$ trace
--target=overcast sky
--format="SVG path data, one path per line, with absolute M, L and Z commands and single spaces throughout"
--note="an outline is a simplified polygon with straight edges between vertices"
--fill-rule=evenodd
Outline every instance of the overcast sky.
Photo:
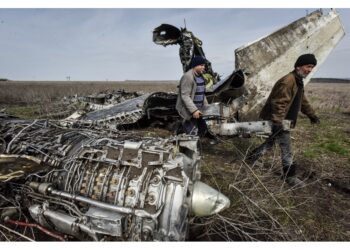
M 6 78 L 14 80 L 66 80 L 68 75 L 73 80 L 178 80 L 182 74 L 182 68 L 178 55 L 179 45 L 164 47 L 152 43 L 152 30 L 164 22 L 178 27 L 184 27 L 184 19 L 186 19 L 187 28 L 203 41 L 203 48 L 215 71 L 224 76 L 228 75 L 234 68 L 234 50 L 240 46 L 266 35 L 315 10 L 314 9 L 184 9 L 16 9 L 0 8 L 0 78 Z M 314 77 L 329 77 L 350 78 L 349 64 L 350 60 L 350 8 L 338 10 L 345 29 L 346 35 L 326 60 Z

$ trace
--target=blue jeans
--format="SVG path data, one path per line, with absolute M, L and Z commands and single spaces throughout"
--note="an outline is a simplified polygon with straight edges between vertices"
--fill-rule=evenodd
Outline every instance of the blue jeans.
M 280 147 L 281 151 L 281 157 L 283 170 L 283 174 L 287 177 L 294 176 L 296 171 L 296 166 L 293 162 L 292 151 L 290 135 L 290 131 L 281 131 L 276 134 L 271 135 L 269 138 L 267 138 L 265 142 L 255 149 L 253 151 L 251 154 L 255 160 L 259 159 L 262 156 L 268 151 L 272 149 L 275 143 L 278 143 Z
M 193 135 L 202 137 L 206 134 L 207 130 L 207 126 L 205 120 L 201 117 L 197 119 L 193 118 L 192 118 L 189 120 L 184 120 L 182 126 L 185 133 L 189 135 Z

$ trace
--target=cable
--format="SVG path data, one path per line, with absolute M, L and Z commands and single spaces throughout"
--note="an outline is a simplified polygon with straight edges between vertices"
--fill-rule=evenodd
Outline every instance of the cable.
M 33 223 L 29 223 L 18 221 L 16 221 L 9 219 L 4 222 L 20 226 L 29 227 L 34 227 L 38 229 L 48 235 L 52 237 L 60 240 L 61 241 L 65 241 L 65 239 L 61 236 L 52 232 L 38 224 Z
M 17 171 L 15 171 L 11 173 L 4 175 L 0 175 L 0 181 L 6 182 L 14 178 L 21 177 L 23 176 L 24 172 L 25 171 L 19 170 Z
M 20 136 L 21 133 L 28 128 L 34 125 L 37 121 L 38 120 L 34 120 L 33 123 L 30 124 L 25 127 L 17 134 L 13 138 L 8 144 L 7 146 L 6 153 L 9 153 L 11 146 L 12 142 L 16 140 L 15 139 L 19 136 Z

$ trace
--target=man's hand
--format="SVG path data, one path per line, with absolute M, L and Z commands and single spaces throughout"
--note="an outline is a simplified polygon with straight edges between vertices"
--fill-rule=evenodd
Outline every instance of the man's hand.
M 283 131 L 283 127 L 282 124 L 273 123 L 272 126 L 272 135 L 276 135 L 280 132 Z
M 313 117 L 309 117 L 311 124 L 320 124 L 320 119 L 316 116 L 311 116 Z
M 192 114 L 193 118 L 198 119 L 199 119 L 202 114 L 199 110 L 197 110 Z

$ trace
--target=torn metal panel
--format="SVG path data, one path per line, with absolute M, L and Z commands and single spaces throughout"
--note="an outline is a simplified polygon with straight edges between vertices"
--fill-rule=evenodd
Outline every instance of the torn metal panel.
M 230 103 L 234 101 L 236 99 L 245 94 L 246 91 L 244 87 L 246 77 L 243 71 L 242 70 L 239 70 L 235 71 L 231 74 L 210 87 L 206 86 L 206 96 L 209 103 L 218 102 L 226 103 Z
M 155 42 L 157 44 L 162 45 L 165 47 L 169 45 L 174 45 L 180 43 L 181 36 L 181 32 L 180 29 L 168 24 L 163 24 L 158 27 L 154 29 L 153 34 L 153 42 Z
M 150 95 L 145 101 L 143 106 L 143 110 L 147 117 L 147 119 L 156 119 L 170 123 L 170 122 L 178 120 L 180 118 L 177 111 L 175 107 L 176 106 L 177 94 L 172 93 L 160 92 L 155 92 Z
M 84 112 L 76 112 L 69 117 L 59 121 L 62 126 L 69 127 L 101 128 L 114 129 L 120 128 L 121 126 L 126 125 L 135 124 L 143 120 L 154 120 L 172 122 L 179 119 L 179 116 L 175 108 L 177 95 L 172 93 L 156 92 L 155 93 L 147 94 L 112 105 L 110 105 L 106 108 L 97 110 L 84 114 Z
M 98 93 L 98 94 L 79 97 L 76 98 L 76 102 L 80 102 L 83 105 L 85 110 L 90 111 L 104 109 L 106 109 L 130 99 L 136 98 L 142 95 L 142 93 L 140 92 L 127 92 L 123 90 L 118 90 L 116 91 L 107 91 L 102 93 Z
M 132 111 L 139 110 L 141 111 L 145 100 L 149 95 L 149 94 L 142 95 L 142 96 L 128 100 L 125 101 L 106 109 L 103 109 L 96 111 L 91 112 L 85 115 L 82 119 L 83 120 L 88 120 L 97 121 L 103 119 L 105 119 L 111 117 L 116 114 L 124 112 L 128 112 Z
M 116 129 L 118 126 L 128 124 L 133 124 L 139 121 L 145 114 L 143 109 L 144 101 L 148 98 L 150 94 L 145 94 L 138 97 L 123 101 L 123 102 L 108 106 L 85 114 L 83 113 L 77 112 L 71 115 L 71 116 L 59 121 L 60 125 L 67 127 L 96 128 L 103 128 Z

